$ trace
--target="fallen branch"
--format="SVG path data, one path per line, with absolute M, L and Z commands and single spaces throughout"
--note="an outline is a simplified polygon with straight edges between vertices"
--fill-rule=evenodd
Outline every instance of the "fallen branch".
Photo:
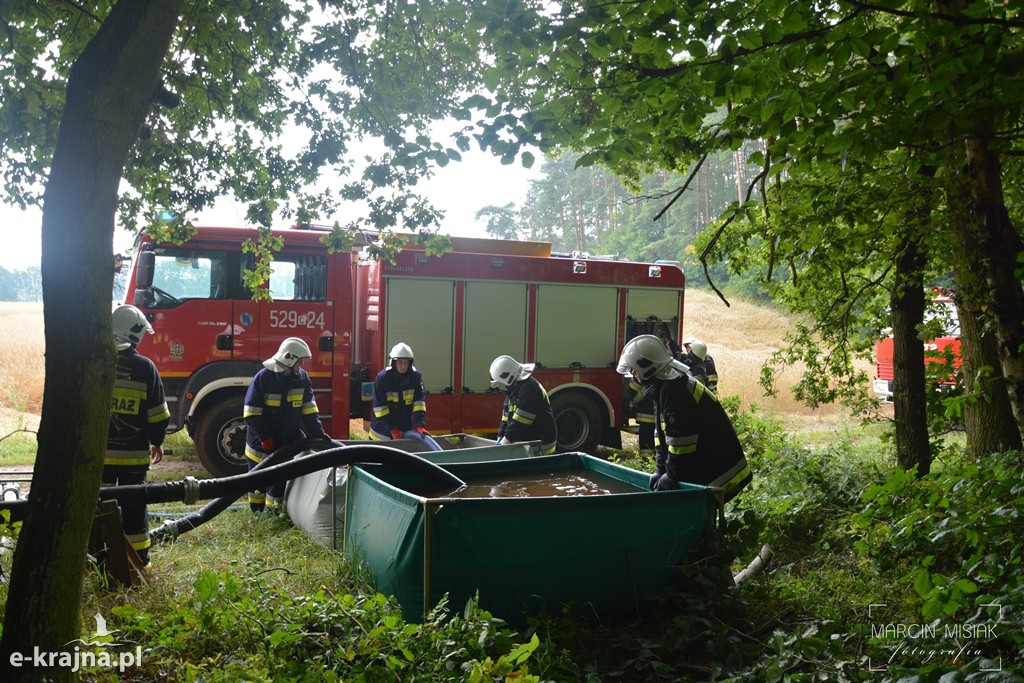
M 0 438 L 0 442 L 14 435 L 15 434 L 24 432 L 25 433 L 38 434 L 37 430 L 33 430 L 25 428 L 20 428 L 22 429 L 17 429 L 1 437 Z

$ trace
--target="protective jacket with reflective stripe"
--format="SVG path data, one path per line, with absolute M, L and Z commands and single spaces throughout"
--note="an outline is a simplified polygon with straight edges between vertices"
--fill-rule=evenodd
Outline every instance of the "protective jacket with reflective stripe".
M 548 396 L 544 388 L 534 377 L 530 376 L 525 379 L 514 382 L 507 388 L 501 421 L 498 431 L 498 439 L 506 438 L 512 442 L 540 441 L 545 451 L 553 449 L 557 440 L 557 432 L 554 417 Z
M 714 393 L 693 377 L 687 375 L 673 380 L 656 380 L 654 391 L 657 436 L 656 457 L 658 472 L 666 472 L 675 480 L 722 487 L 725 491 L 725 500 L 732 499 L 751 479 L 751 473 L 738 437 L 730 419 Z
M 391 431 L 396 429 L 404 433 L 417 427 L 426 427 L 426 413 L 425 392 L 421 373 L 412 365 L 404 374 L 400 373 L 392 366 L 378 373 L 374 383 L 373 406 L 373 417 L 371 421 L 371 439 L 386 440 L 391 438 Z
M 246 441 L 246 456 L 257 463 L 267 455 L 262 448 L 262 441 L 273 438 L 277 449 L 306 436 L 315 438 L 325 436 L 308 374 L 301 368 L 295 373 L 284 374 L 262 369 L 255 375 L 246 393 L 243 416 L 247 424 Z
M 717 392 L 719 378 L 718 377 L 717 369 L 713 357 L 710 355 L 706 355 L 704 359 L 704 364 L 708 379 L 707 386 Z
M 116 465 L 146 470 L 149 465 L 149 451 L 151 445 L 162 445 L 170 417 L 160 376 L 153 362 L 141 355 L 132 346 L 118 353 L 108 430 L 107 450 L 103 461 L 106 466 Z

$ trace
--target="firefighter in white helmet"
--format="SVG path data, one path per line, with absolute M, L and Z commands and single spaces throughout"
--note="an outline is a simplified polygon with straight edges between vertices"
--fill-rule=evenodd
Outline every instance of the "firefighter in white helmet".
M 706 346 L 703 342 L 695 337 L 690 336 L 684 339 L 682 343 L 685 354 L 682 358 L 682 362 L 689 367 L 689 373 L 700 381 L 706 386 L 710 384 L 705 364 Z
M 420 441 L 433 451 L 442 450 L 426 429 L 426 409 L 425 392 L 422 375 L 413 365 L 414 355 L 410 345 L 400 341 L 390 350 L 388 367 L 379 372 L 374 381 L 373 406 L 370 434 L 371 440 L 412 439 Z
M 319 414 L 309 376 L 301 366 L 303 361 L 312 357 L 310 349 L 305 341 L 297 337 L 290 337 L 283 341 L 274 355 L 263 362 L 264 367 L 253 378 L 245 397 L 243 416 L 247 424 L 245 453 L 251 470 L 275 450 L 305 437 L 327 438 Z M 256 490 L 249 493 L 250 508 L 256 513 L 267 509 L 275 511 L 281 506 L 286 482 L 282 481 L 268 485 L 265 490 Z
M 690 375 L 686 365 L 672 357 L 662 341 L 653 335 L 641 335 L 628 342 L 622 351 L 617 368 L 620 373 L 630 376 L 639 384 L 652 387 L 655 406 L 656 441 L 656 470 L 649 481 L 652 491 L 677 489 L 680 481 L 719 487 L 724 490 L 725 500 L 731 499 L 750 482 L 752 475 L 733 425 L 714 393 Z
M 521 364 L 510 356 L 504 355 L 494 359 L 489 369 L 492 387 L 506 390 L 506 395 L 496 441 L 502 444 L 539 440 L 543 454 L 554 454 L 557 444 L 557 429 L 549 399 L 544 387 L 532 375 L 535 364 Z
M 145 484 L 149 465 L 161 462 L 163 455 L 162 446 L 170 416 L 160 375 L 152 361 L 137 352 L 136 347 L 146 335 L 155 332 L 144 314 L 135 306 L 123 305 L 112 311 L 112 329 L 117 356 L 107 443 L 102 478 L 103 486 Z M 148 565 L 150 542 L 147 507 L 143 504 L 126 504 L 121 506 L 124 533 L 144 565 Z

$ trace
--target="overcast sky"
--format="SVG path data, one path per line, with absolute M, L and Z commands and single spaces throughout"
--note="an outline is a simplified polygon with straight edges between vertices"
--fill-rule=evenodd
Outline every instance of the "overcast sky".
M 463 154 L 463 161 L 438 170 L 434 178 L 421 185 L 423 194 L 448 213 L 440 231 L 448 234 L 462 236 L 486 236 L 484 223 L 475 223 L 474 215 L 480 208 L 490 205 L 502 205 L 512 202 L 521 207 L 531 179 L 539 178 L 542 159 L 538 158 L 532 169 L 523 169 L 518 163 L 504 166 L 493 156 L 475 150 Z M 0 203 L 0 266 L 8 270 L 20 270 L 39 265 L 41 249 L 41 211 L 24 212 Z M 196 225 L 244 226 L 244 209 L 223 201 L 217 208 L 199 215 Z M 112 251 L 123 251 L 132 244 L 132 235 L 118 229 Z M 284 223 L 274 228 L 287 228 Z M 323 222 L 333 223 L 333 217 Z

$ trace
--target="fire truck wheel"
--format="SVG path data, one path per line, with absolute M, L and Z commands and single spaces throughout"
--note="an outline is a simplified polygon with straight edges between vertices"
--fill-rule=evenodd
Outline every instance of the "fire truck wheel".
M 215 476 L 229 476 L 247 472 L 247 464 L 244 452 L 246 425 L 243 416 L 244 397 L 240 395 L 233 395 L 217 401 L 204 410 L 197 421 L 194 438 L 198 460 Z
M 557 451 L 562 452 L 581 452 L 594 455 L 603 432 L 602 413 L 594 398 L 580 391 L 563 391 L 552 395 L 551 404 L 557 428 Z

